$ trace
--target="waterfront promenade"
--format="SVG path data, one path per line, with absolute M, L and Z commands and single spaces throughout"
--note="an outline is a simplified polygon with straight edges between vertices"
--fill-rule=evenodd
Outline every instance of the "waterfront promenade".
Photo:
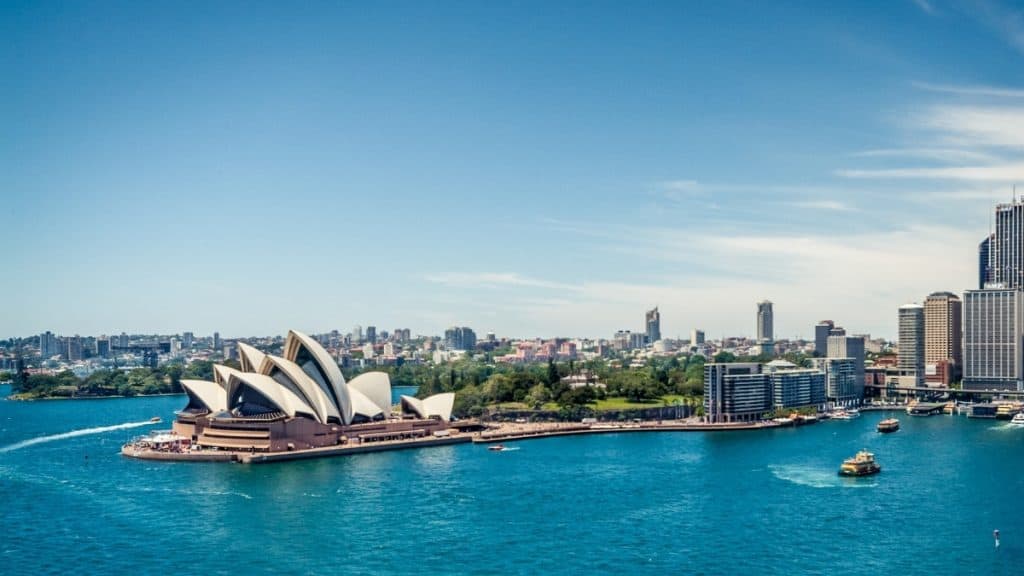
M 627 423 L 503 423 L 489 426 L 488 429 L 477 434 L 471 439 L 475 443 L 493 443 L 562 436 L 635 432 L 700 432 L 723 431 L 747 431 L 778 427 L 782 424 L 773 422 L 714 424 L 704 423 L 695 419 L 675 421 L 646 421 Z

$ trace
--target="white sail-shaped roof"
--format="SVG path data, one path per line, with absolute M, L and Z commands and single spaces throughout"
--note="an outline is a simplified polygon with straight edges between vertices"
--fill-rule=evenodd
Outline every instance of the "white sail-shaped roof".
M 441 393 L 421 400 L 410 396 L 401 395 L 401 405 L 403 412 L 412 413 L 421 418 L 428 418 L 432 416 L 437 416 L 446 421 L 450 420 L 454 404 L 455 393 Z
M 411 396 L 403 395 L 400 398 L 401 411 L 406 414 L 413 414 L 420 418 L 426 418 L 422 400 Z
M 242 373 L 240 371 L 225 365 L 217 364 L 213 364 L 214 376 L 214 381 L 222 386 L 226 389 L 231 376 Z
M 350 391 L 354 390 L 360 392 L 377 405 L 384 415 L 391 415 L 392 395 L 390 379 L 388 374 L 383 372 L 367 372 L 352 379 L 348 384 Z
M 235 408 L 239 397 L 239 391 L 242 386 L 249 386 L 270 402 L 276 408 L 290 417 L 294 417 L 298 412 L 316 418 L 316 411 L 290 390 L 277 382 L 270 377 L 262 374 L 248 373 L 238 373 L 231 376 L 227 389 L 228 397 L 228 409 Z
M 342 374 L 336 362 L 330 355 L 318 342 L 306 335 L 290 329 L 285 343 L 284 352 L 285 358 L 297 364 L 333 399 L 344 424 L 351 424 L 353 415 L 353 409 L 349 391 Z M 303 349 L 307 354 L 303 355 Z
M 371 420 L 383 415 L 384 414 L 380 407 L 368 397 L 358 390 L 352 389 L 349 390 L 352 403 L 353 413 L 354 416 L 359 415 Z
M 427 417 L 433 416 L 437 416 L 446 421 L 450 420 L 454 405 L 455 393 L 441 393 L 425 398 L 423 401 Z
M 237 342 L 238 353 L 242 372 L 258 372 L 266 354 L 251 346 L 242 342 Z
M 201 404 L 213 413 L 219 412 L 227 409 L 227 401 L 226 390 L 220 385 L 214 382 L 199 380 L 184 379 L 180 381 L 183 388 L 190 398 L 190 403 L 195 402 Z
M 341 422 L 340 414 L 332 399 L 296 364 L 284 358 L 272 355 L 266 355 L 260 367 L 260 373 L 268 376 L 276 369 L 280 370 L 300 391 L 305 400 L 316 412 L 318 418 L 321 423 L 327 423 L 329 417 Z

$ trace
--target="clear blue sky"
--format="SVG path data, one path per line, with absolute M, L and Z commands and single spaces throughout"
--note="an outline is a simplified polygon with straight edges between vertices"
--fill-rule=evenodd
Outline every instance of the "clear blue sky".
M 812 336 L 814 322 L 828 317 L 856 332 L 894 336 L 897 307 L 935 291 L 974 288 L 977 243 L 987 232 L 991 204 L 1011 197 L 1011 184 L 1024 179 L 1024 11 L 995 1 L 908 0 L 869 2 L 383 2 L 187 2 L 3 3 L 0 7 L 0 239 L 5 247 L 0 335 L 194 331 L 234 336 L 351 329 L 356 324 L 434 334 L 455 323 L 510 336 L 608 336 L 618 329 L 641 329 L 644 309 L 659 304 L 666 337 L 704 327 L 711 337 L 754 333 L 756 300 L 775 301 L 777 337 Z

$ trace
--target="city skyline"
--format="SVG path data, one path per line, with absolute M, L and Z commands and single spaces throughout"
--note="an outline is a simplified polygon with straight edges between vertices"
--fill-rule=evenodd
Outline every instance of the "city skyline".
M 311 332 L 372 322 L 435 335 L 454 325 L 516 337 L 609 337 L 620 327 L 642 332 L 640 313 L 658 305 L 663 338 L 684 338 L 697 326 L 713 338 L 756 334 L 750 306 L 768 297 L 775 305 L 775 337 L 813 339 L 816 322 L 829 317 L 852 332 L 897 338 L 897 307 L 937 291 L 962 292 L 977 285 L 977 245 L 989 232 L 993 203 L 1008 201 L 1024 169 L 1014 158 L 1024 147 L 1024 34 L 1007 4 L 908 1 L 865 6 L 702 6 L 698 11 L 666 3 L 640 7 L 502 6 L 316 6 L 297 16 L 275 6 L 203 5 L 186 19 L 170 7 L 121 5 L 5 6 L 0 15 L 12 48 L 0 65 L 11 86 L 0 98 L 0 183 L 6 191 L 0 234 L 17 277 L 0 286 L 8 335 L 134 333 L 275 334 L 288 325 Z

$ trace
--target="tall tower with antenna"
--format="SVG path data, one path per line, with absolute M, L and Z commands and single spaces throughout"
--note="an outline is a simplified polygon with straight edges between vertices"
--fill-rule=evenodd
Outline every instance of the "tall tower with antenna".
M 990 238 L 988 253 L 989 266 L 988 281 L 1002 288 L 1009 289 L 1024 289 L 1024 203 L 1016 197 L 1015 188 L 1012 203 L 996 205 L 994 216 L 994 230 Z

